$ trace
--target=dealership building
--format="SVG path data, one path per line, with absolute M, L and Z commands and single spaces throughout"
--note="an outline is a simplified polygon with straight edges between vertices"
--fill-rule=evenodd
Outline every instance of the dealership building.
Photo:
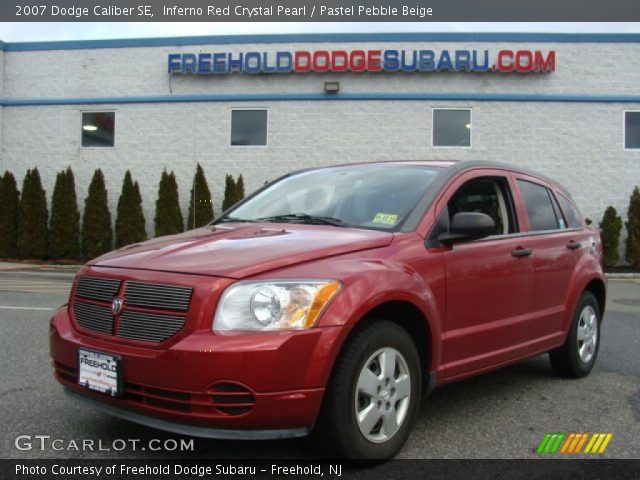
M 27 169 L 38 166 L 50 201 L 56 173 L 70 165 L 74 169 L 79 199 L 84 200 L 92 174 L 99 167 L 105 175 L 113 215 L 126 169 L 140 184 L 148 231 L 151 235 L 158 184 L 163 169 L 175 170 L 185 216 L 196 162 L 202 164 L 212 191 L 215 211 L 220 212 L 226 174 L 243 175 L 247 193 L 291 170 L 338 163 L 416 159 L 488 160 L 516 164 L 547 174 L 567 186 L 585 215 L 598 221 L 609 204 L 625 215 L 630 193 L 640 182 L 640 34 L 528 34 L 419 33 L 413 34 L 322 34 L 198 37 L 26 43 L 0 43 L 0 169 L 12 171 L 20 183 Z

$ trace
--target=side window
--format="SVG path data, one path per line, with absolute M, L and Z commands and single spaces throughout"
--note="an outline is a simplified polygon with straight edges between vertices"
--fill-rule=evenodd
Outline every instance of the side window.
M 494 220 L 496 227 L 494 235 L 504 235 L 517 232 L 517 228 L 512 199 L 507 180 L 500 177 L 481 177 L 465 183 L 451 198 L 447 204 L 449 223 L 455 214 L 461 212 L 477 212 L 486 214 Z
M 551 190 L 547 189 L 548 194 L 552 203 L 558 226 L 561 229 L 566 229 L 567 225 L 562 212 L 560 208 L 557 200 L 555 196 Z
M 552 230 L 566 228 L 564 221 L 558 207 L 555 203 L 551 194 L 547 188 L 538 184 L 523 180 L 518 180 L 517 182 L 524 201 L 526 210 L 529 218 L 532 231 L 539 231 Z
M 569 199 L 560 194 L 557 198 L 564 213 L 569 228 L 581 228 L 583 225 L 582 216 L 577 209 Z

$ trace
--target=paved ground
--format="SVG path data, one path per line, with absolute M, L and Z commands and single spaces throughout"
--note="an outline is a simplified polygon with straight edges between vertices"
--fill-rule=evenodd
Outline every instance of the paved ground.
M 546 432 L 612 432 L 614 436 L 604 456 L 611 458 L 640 458 L 640 287 L 638 280 L 610 280 L 608 309 L 602 334 L 602 344 L 597 366 L 587 379 L 569 381 L 554 377 L 545 355 L 474 379 L 457 383 L 437 391 L 423 401 L 419 421 L 410 439 L 400 454 L 404 458 L 534 458 L 537 444 Z M 322 456 L 322 446 L 310 439 L 263 442 L 226 442 L 195 439 L 195 451 L 182 454 L 131 450 L 90 452 L 40 450 L 18 451 L 13 443 L 17 435 L 46 435 L 64 440 L 65 447 L 71 440 L 91 439 L 109 447 L 115 439 L 141 439 L 143 447 L 151 439 L 165 440 L 179 437 L 138 426 L 69 402 L 51 376 L 48 354 L 48 319 L 56 307 L 65 302 L 70 283 L 69 275 L 44 272 L 0 272 L 0 424 L 2 428 L 1 458 L 156 458 L 165 457 L 270 458 L 275 459 Z

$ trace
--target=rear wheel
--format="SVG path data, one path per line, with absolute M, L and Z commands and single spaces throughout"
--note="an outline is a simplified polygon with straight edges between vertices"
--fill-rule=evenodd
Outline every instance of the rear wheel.
M 319 426 L 320 431 L 339 457 L 354 459 L 387 459 L 393 457 L 407 440 L 418 411 L 421 386 L 420 363 L 416 347 L 407 332 L 398 325 L 388 321 L 378 320 L 367 324 L 350 339 L 336 363 L 332 379 L 328 387 Z
M 588 375 L 594 366 L 599 349 L 601 316 L 598 303 L 594 295 L 587 290 L 582 295 L 574 314 L 574 318 L 564 345 L 557 349 L 550 352 L 550 358 L 552 366 L 559 375 L 572 378 L 579 378 Z

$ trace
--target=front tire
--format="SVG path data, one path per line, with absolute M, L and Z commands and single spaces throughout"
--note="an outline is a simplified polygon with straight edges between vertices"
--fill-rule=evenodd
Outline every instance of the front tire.
M 595 363 L 599 351 L 601 317 L 599 305 L 594 295 L 586 290 L 582 295 L 578 303 L 567 338 L 563 346 L 549 353 L 551 364 L 555 372 L 562 376 L 572 378 L 580 378 L 589 374 Z
M 332 378 L 326 392 L 319 426 L 327 445 L 332 447 L 339 457 L 357 460 L 388 459 L 396 455 L 407 439 L 417 416 L 422 385 L 420 362 L 415 345 L 408 333 L 398 325 L 384 320 L 374 320 L 369 322 L 349 339 L 336 363 Z

